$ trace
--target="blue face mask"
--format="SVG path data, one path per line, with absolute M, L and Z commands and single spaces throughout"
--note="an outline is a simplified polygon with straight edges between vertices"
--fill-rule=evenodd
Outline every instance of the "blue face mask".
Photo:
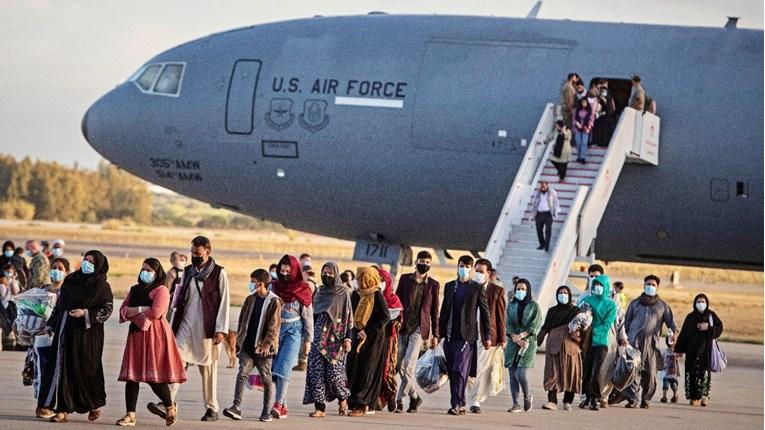
M 558 303 L 563 304 L 568 304 L 569 302 L 569 295 L 564 293 L 558 293 L 557 296 Z
M 459 267 L 458 270 L 458 275 L 460 278 L 461 279 L 465 279 L 469 277 L 471 269 L 467 267 Z
M 93 274 L 95 270 L 94 264 L 87 260 L 83 260 L 81 264 L 81 270 L 83 274 Z
M 646 284 L 644 287 L 644 291 L 646 295 L 651 296 L 655 296 L 657 291 L 657 287 L 649 284 Z
M 515 293 L 515 298 L 520 301 L 523 301 L 525 298 L 527 294 L 527 291 L 523 290 L 516 290 Z
M 14 274 L 13 272 L 4 271 L 3 274 L 6 278 L 12 279 Z
M 256 291 L 257 287 L 256 283 L 250 282 L 248 285 L 248 290 L 250 294 L 254 293 Z
M 15 253 L 15 251 L 11 249 L 8 249 L 4 250 L 4 256 L 7 258 L 12 258 Z
M 139 275 L 139 279 L 145 284 L 150 284 L 154 281 L 156 277 L 155 273 L 150 271 L 142 270 Z
M 52 251 L 52 255 L 57 258 L 62 256 L 63 254 L 63 248 L 53 248 Z
M 600 296 L 602 295 L 604 291 L 604 287 L 601 285 L 597 284 L 593 286 L 593 294 L 596 296 Z
M 54 282 L 59 282 L 64 280 L 65 276 L 65 272 L 60 270 L 54 269 L 53 268 L 50 272 L 50 277 L 53 283 Z

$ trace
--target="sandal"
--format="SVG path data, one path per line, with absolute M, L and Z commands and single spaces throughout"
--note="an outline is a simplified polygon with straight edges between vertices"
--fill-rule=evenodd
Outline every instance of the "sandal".
M 60 423 L 67 422 L 68 420 L 68 414 L 63 412 L 59 412 L 49 419 L 50 422 L 56 423 Z
M 325 411 L 322 411 L 317 409 L 309 413 L 309 417 L 314 418 L 321 418 L 326 416 L 326 415 Z
M 360 407 L 352 410 L 348 414 L 349 417 L 361 417 L 367 414 L 367 408 L 365 405 L 364 407 Z
M 166 426 L 170 426 L 174 425 L 177 421 L 177 411 L 178 409 L 177 404 L 174 403 L 173 405 L 166 408 Z
M 124 417 L 119 420 L 115 422 L 116 425 L 124 427 L 132 427 L 136 426 L 135 413 L 127 413 Z
M 347 416 L 349 412 L 347 400 L 343 400 L 339 402 L 338 415 L 341 416 Z
M 88 415 L 88 420 L 92 422 L 97 420 L 100 416 L 101 411 L 99 410 L 101 409 L 93 409 L 95 410 L 91 410 Z

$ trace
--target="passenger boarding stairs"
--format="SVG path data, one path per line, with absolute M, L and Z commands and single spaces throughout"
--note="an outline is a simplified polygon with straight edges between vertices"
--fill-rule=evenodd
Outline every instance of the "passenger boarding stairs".
M 576 148 L 572 140 L 572 153 L 564 183 L 560 182 L 556 170 L 549 160 L 555 142 L 543 144 L 555 123 L 555 105 L 547 104 L 527 149 L 485 252 L 486 258 L 495 263 L 501 279 L 509 280 L 513 276 L 529 279 L 535 299 L 544 310 L 554 303 L 556 287 L 567 284 L 574 259 L 594 259 L 593 246 L 598 227 L 625 161 L 658 165 L 659 118 L 649 113 L 644 114 L 627 107 L 619 119 L 608 148 L 592 147 L 588 149 L 586 165 L 576 162 Z M 531 200 L 540 180 L 548 181 L 550 188 L 557 192 L 560 205 L 558 217 L 554 219 L 549 252 L 539 250 L 535 222 L 532 218 Z

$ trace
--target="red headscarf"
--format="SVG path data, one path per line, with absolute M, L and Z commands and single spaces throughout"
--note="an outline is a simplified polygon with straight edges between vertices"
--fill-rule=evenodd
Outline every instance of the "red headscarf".
M 290 255 L 284 255 L 279 262 L 277 269 L 278 279 L 272 285 L 272 291 L 285 303 L 290 303 L 296 300 L 300 302 L 303 306 L 309 306 L 312 302 L 312 294 L 311 289 L 308 283 L 303 281 L 302 269 L 297 258 Z M 281 266 L 288 264 L 291 268 L 290 280 L 286 281 L 281 273 Z
M 377 268 L 378 273 L 386 285 L 383 294 L 389 309 L 403 309 L 403 306 L 400 301 L 397 295 L 393 291 L 393 284 L 391 276 L 389 272 L 381 268 Z

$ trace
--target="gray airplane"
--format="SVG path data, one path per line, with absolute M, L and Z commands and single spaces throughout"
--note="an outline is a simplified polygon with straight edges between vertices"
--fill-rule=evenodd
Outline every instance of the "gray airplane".
M 763 31 L 737 29 L 734 21 L 722 28 L 712 28 L 456 16 L 399 16 L 374 13 L 366 16 L 319 17 L 253 26 L 210 35 L 163 52 L 145 63 L 134 75 L 95 102 L 82 119 L 83 134 L 92 147 L 116 165 L 150 182 L 215 205 L 284 224 L 289 228 L 371 244 L 375 243 L 484 251 L 538 120 L 547 102 L 558 102 L 560 85 L 568 72 L 577 72 L 586 80 L 605 77 L 620 109 L 627 102 L 632 74 L 641 74 L 647 93 L 657 101 L 662 128 L 659 166 L 625 164 L 597 232 L 597 258 L 608 260 L 666 263 L 763 270 Z

